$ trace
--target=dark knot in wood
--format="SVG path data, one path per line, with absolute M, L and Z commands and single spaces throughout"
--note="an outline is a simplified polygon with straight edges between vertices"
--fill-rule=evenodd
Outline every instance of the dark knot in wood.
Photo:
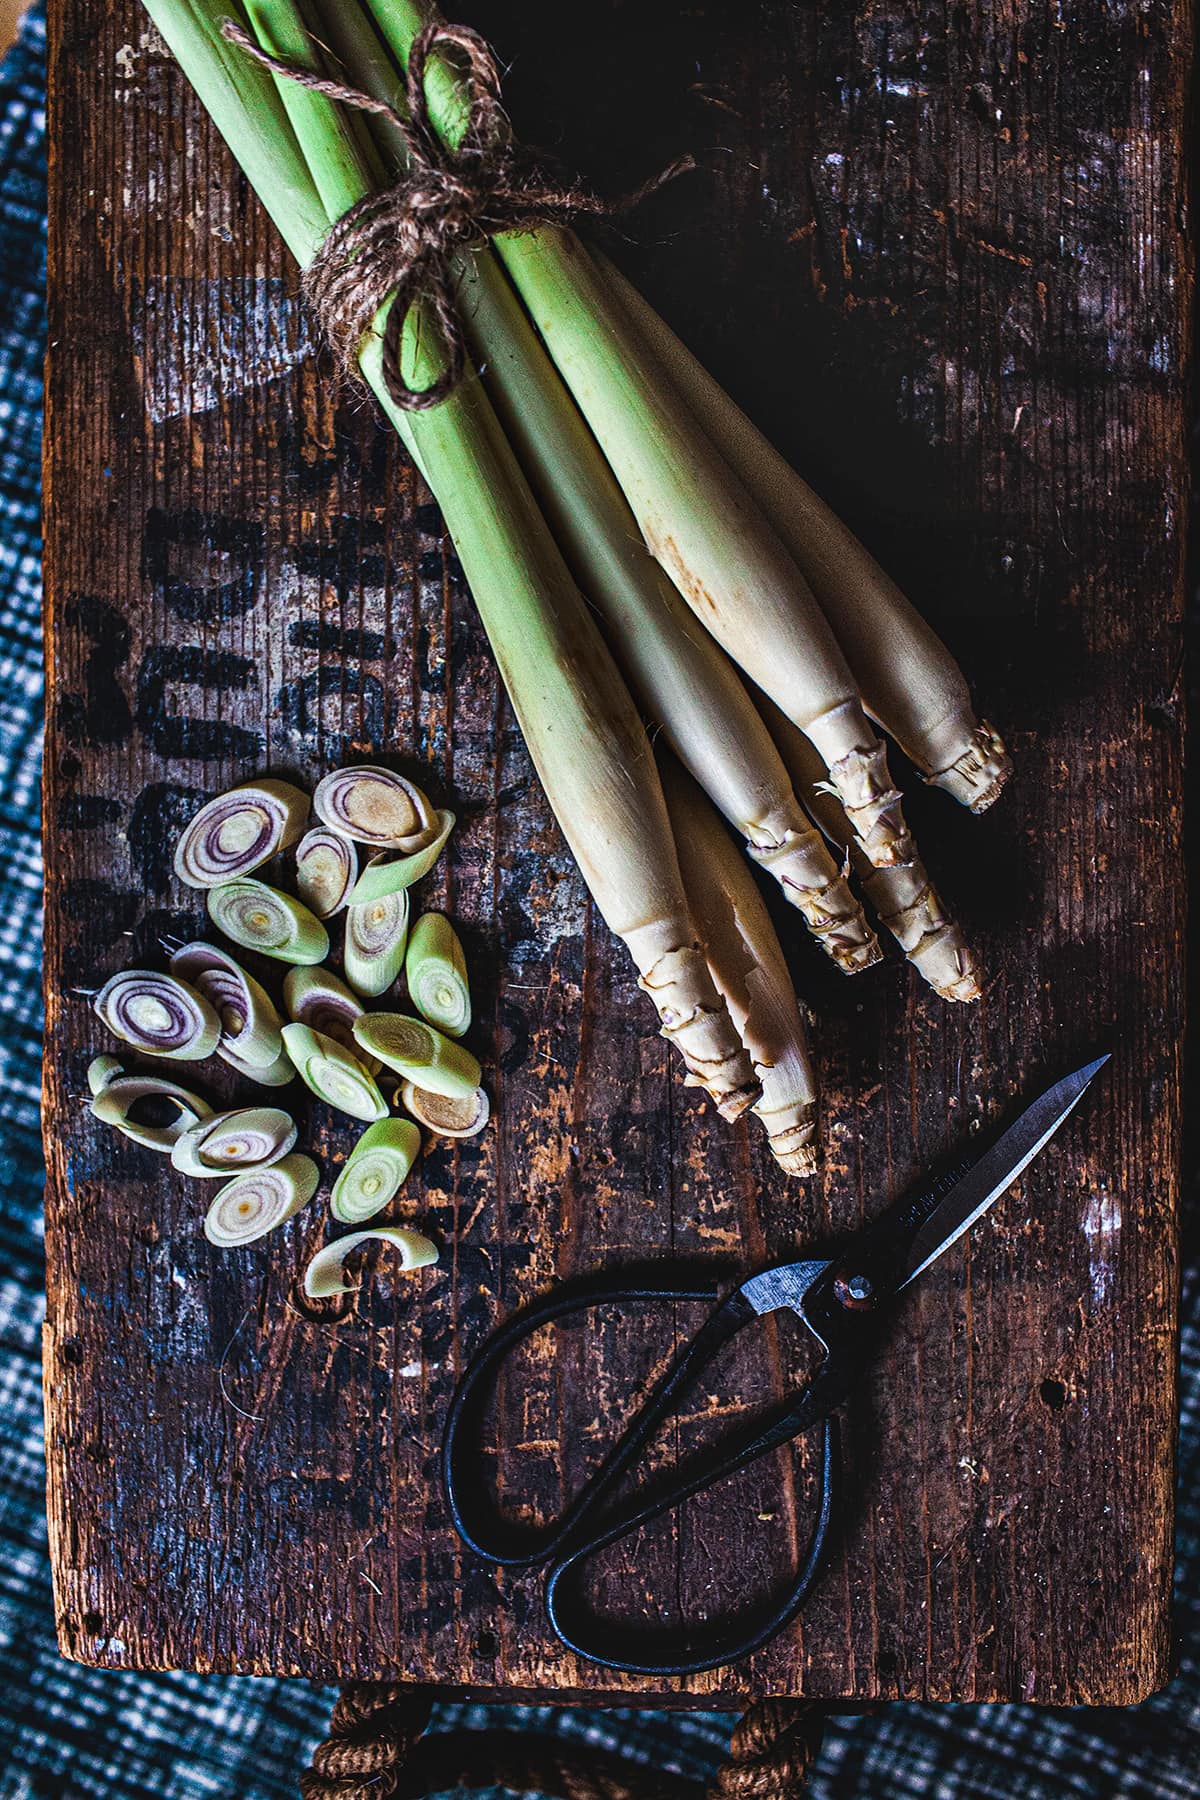
M 513 143 L 501 102 L 498 65 L 488 43 L 470 28 L 444 22 L 428 23 L 414 39 L 405 78 L 403 108 L 268 54 L 234 21 L 226 20 L 222 35 L 273 73 L 345 105 L 387 120 L 403 138 L 407 168 L 393 187 L 366 196 L 336 221 L 304 275 L 304 290 L 344 370 L 354 374 L 363 337 L 390 298 L 382 335 L 381 372 L 388 396 L 403 411 L 421 411 L 440 404 L 461 381 L 467 363 L 463 332 L 454 293 L 454 260 L 459 253 L 486 243 L 494 234 L 566 225 L 579 216 L 607 217 L 629 209 L 694 164 L 689 156 L 677 161 L 632 193 L 610 201 L 548 175 L 535 155 Z M 466 106 L 462 134 L 453 147 L 443 142 L 433 123 L 425 86 L 430 55 L 447 50 L 457 59 Z M 405 321 L 418 305 L 436 327 L 441 349 L 440 370 L 426 386 L 414 387 L 401 370 L 401 350 Z

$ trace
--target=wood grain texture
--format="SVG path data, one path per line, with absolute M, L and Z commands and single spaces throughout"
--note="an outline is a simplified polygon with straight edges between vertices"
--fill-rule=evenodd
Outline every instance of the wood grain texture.
M 601 0 L 586 8 L 473 0 L 466 13 L 514 64 L 507 95 L 519 127 L 613 190 L 691 144 L 704 171 L 656 200 L 616 252 L 686 338 L 879 554 L 951 642 L 1017 755 L 1017 776 L 995 812 L 976 822 L 931 792 L 911 804 L 928 858 L 990 973 L 979 1007 L 947 1008 L 898 963 L 847 983 L 781 919 L 819 1052 L 827 1157 L 819 1182 L 788 1185 L 747 1130 L 728 1128 L 681 1088 L 622 953 L 596 918 L 539 793 L 430 497 L 364 402 L 334 391 L 272 231 L 132 0 L 52 0 L 52 273 L 48 432 L 47 1042 L 49 1499 L 60 1637 L 66 1654 L 94 1664 L 423 1679 L 482 1691 L 644 1694 L 709 1706 L 745 1694 L 1127 1703 L 1168 1673 L 1182 929 L 1179 690 L 1184 489 L 1184 350 L 1191 290 L 1180 171 L 1188 9 L 1159 0 L 942 6 L 907 0 L 837 7 Z M 1115 1063 L 1084 1115 L 908 1302 L 885 1362 L 848 1420 L 848 1473 L 858 1492 L 826 1577 L 796 1628 L 744 1666 L 678 1683 L 625 1680 L 572 1660 L 546 1632 L 535 1578 L 492 1574 L 459 1552 L 434 1476 L 441 1419 L 458 1370 L 493 1322 L 556 1278 L 646 1254 L 700 1254 L 745 1271 L 865 1218 L 1041 1083 L 1110 1045 Z M 308 779 L 363 751 L 392 753 L 463 821 L 430 896 L 464 922 L 496 1127 L 478 1141 L 432 1149 L 399 1210 L 445 1240 L 442 1266 L 406 1282 L 381 1267 L 345 1325 L 316 1327 L 289 1309 L 289 1282 L 326 1229 L 319 1205 L 252 1250 L 219 1255 L 199 1232 L 204 1195 L 83 1115 L 84 1067 L 103 1037 L 78 992 L 202 919 L 168 874 L 170 835 L 199 798 L 267 765 Z M 495 1474 L 509 1506 L 553 1510 L 690 1319 L 608 1319 L 537 1346 L 500 1395 Z M 711 1498 L 599 1574 L 605 1602 L 646 1620 L 768 1581 L 804 1532 L 805 1448 Z M 659 1454 L 668 1458 L 797 1372 L 799 1348 L 781 1335 L 723 1368 Z M 313 1140 L 335 1162 L 351 1136 L 318 1111 Z

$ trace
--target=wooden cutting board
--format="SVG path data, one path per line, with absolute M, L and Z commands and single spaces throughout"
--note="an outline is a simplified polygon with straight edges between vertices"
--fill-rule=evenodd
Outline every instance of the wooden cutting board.
M 787 453 L 850 520 L 953 645 L 1016 754 L 1017 775 L 994 813 L 975 821 L 932 792 L 911 803 L 928 858 L 989 971 L 981 1005 L 946 1007 L 900 962 L 846 982 L 781 918 L 821 1065 L 827 1157 L 820 1180 L 789 1184 L 746 1130 L 727 1128 L 680 1086 L 623 954 L 595 916 L 536 785 L 430 497 L 368 404 L 335 388 L 272 230 L 133 0 L 51 0 L 52 254 L 48 431 L 47 1053 L 48 1497 L 62 1649 L 89 1664 L 414 1678 L 487 1692 L 648 1693 L 709 1705 L 747 1693 L 1126 1704 L 1168 1674 L 1183 903 L 1179 695 L 1185 463 L 1183 362 L 1191 293 L 1181 178 L 1186 9 L 1121 0 L 956 10 L 903 0 L 836 9 L 596 0 L 587 8 L 472 0 L 466 14 L 514 65 L 507 92 L 518 127 L 614 191 L 690 145 L 704 165 L 629 226 L 616 254 Z M 1111 1046 L 1114 1065 L 1075 1123 L 907 1304 L 885 1361 L 848 1421 L 849 1475 L 857 1490 L 825 1580 L 795 1629 L 743 1666 L 681 1682 L 630 1681 L 575 1662 L 546 1632 L 535 1578 L 491 1575 L 458 1550 L 435 1479 L 440 1424 L 457 1372 L 494 1321 L 557 1278 L 649 1254 L 702 1254 L 744 1272 L 863 1219 L 1046 1081 Z M 496 1126 L 479 1141 L 432 1148 L 400 1209 L 445 1242 L 441 1267 L 409 1281 L 380 1267 L 345 1324 L 317 1327 L 289 1309 L 289 1283 L 326 1228 L 321 1204 L 257 1248 L 220 1255 L 199 1231 L 206 1194 L 85 1116 L 85 1064 L 105 1042 L 80 992 L 202 924 L 202 908 L 169 877 L 172 834 L 200 799 L 266 766 L 305 778 L 367 752 L 392 754 L 462 820 L 430 895 L 464 923 Z M 495 1473 L 510 1504 L 553 1510 L 691 1317 L 606 1320 L 544 1344 L 502 1394 Z M 780 1457 L 604 1570 L 602 1598 L 634 1618 L 707 1607 L 769 1581 L 802 1535 L 809 1452 Z M 661 1455 L 671 1457 L 801 1369 L 783 1338 L 719 1373 Z M 320 1152 L 341 1155 L 351 1138 L 322 1115 L 311 1126 Z

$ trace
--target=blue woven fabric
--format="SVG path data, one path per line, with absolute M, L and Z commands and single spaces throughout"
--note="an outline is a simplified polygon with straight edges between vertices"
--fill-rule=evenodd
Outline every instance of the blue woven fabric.
M 44 1511 L 39 1346 L 41 1318 L 40 1175 L 37 1117 L 40 1064 L 38 972 L 39 919 L 38 784 L 42 692 L 38 514 L 45 221 L 44 25 L 35 12 L 0 72 L 0 1235 L 0 1680 L 5 1698 L 0 1723 L 0 1800 L 151 1800 L 261 1800 L 295 1792 L 296 1777 L 327 1720 L 334 1693 L 295 1681 L 99 1672 L 60 1659 L 54 1639 Z M 1200 1691 L 1195 1656 L 1200 1560 L 1200 1289 L 1194 1281 L 1186 1313 L 1179 1553 L 1181 1672 L 1168 1691 L 1139 1709 L 1054 1713 L 1044 1709 L 891 1707 L 876 1718 L 832 1720 L 812 1789 L 815 1799 L 1040 1800 L 1070 1796 L 1182 1797 L 1200 1792 Z M 564 1709 L 442 1708 L 434 1724 L 530 1724 L 702 1778 L 719 1762 L 733 1720 L 730 1715 Z

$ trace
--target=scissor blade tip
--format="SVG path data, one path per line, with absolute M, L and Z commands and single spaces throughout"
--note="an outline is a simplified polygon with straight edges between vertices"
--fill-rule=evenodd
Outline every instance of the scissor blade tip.
M 1112 1058 L 1112 1052 L 1105 1052 L 1093 1061 L 1083 1066 L 1078 1072 L 1078 1077 L 1086 1086 L 1094 1077 Z

